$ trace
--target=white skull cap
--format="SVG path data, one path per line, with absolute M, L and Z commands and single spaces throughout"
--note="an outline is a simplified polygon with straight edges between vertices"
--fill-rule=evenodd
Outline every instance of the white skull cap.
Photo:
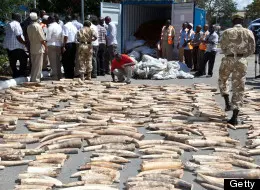
M 31 20 L 35 21 L 36 20 L 38 19 L 37 13 L 33 12 L 31 12 L 30 15 Z

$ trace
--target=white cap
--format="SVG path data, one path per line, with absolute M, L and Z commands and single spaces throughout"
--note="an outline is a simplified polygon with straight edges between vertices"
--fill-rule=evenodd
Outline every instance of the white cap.
M 193 27 L 193 24 L 191 23 L 188 24 L 192 27 Z
M 37 13 L 33 12 L 31 12 L 30 15 L 31 20 L 36 21 L 38 18 Z
M 44 15 L 43 18 L 43 20 L 48 20 L 49 15 L 48 17 L 48 15 Z

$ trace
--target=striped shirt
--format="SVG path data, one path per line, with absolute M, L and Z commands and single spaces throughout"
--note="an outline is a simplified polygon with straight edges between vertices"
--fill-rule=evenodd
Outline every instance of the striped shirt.
M 9 23 L 6 28 L 6 35 L 4 39 L 3 46 L 5 48 L 11 51 L 17 49 L 24 49 L 25 47 L 24 45 L 20 43 L 17 39 L 17 36 L 21 36 L 24 40 L 23 33 L 23 31 L 19 22 L 15 21 L 13 21 Z
M 98 38 L 99 44 L 106 44 L 106 36 L 107 32 L 105 28 L 106 27 L 104 27 L 100 25 L 98 25 Z

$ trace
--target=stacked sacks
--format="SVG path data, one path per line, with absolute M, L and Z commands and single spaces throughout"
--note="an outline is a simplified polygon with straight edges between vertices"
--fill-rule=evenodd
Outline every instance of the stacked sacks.
M 139 61 L 140 61 L 142 55 L 149 55 L 153 57 L 157 57 L 157 53 L 156 48 L 151 48 L 151 47 L 147 45 L 146 41 L 142 40 L 138 40 L 133 37 L 130 37 L 130 40 L 126 42 L 125 50 L 128 54 L 131 57 Z
M 175 61 L 168 62 L 166 59 L 157 59 L 152 57 L 148 55 L 143 55 L 142 60 L 138 63 L 135 65 L 134 72 L 134 76 L 135 78 L 144 79 L 157 79 L 161 80 L 172 79 L 181 78 L 190 79 L 194 78 L 194 76 L 188 73 L 188 69 L 183 65 L 180 64 L 183 64 Z

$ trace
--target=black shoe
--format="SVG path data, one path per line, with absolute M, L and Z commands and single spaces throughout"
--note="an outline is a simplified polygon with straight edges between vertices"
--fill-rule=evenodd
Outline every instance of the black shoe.
M 131 81 L 126 81 L 126 84 L 131 84 Z
M 204 75 L 200 72 L 196 72 L 194 75 L 195 77 L 199 77 Z
M 212 75 L 208 75 L 205 77 L 210 78 L 212 77 Z
M 234 126 L 237 125 L 238 125 L 238 118 L 239 110 L 238 109 L 234 109 L 233 112 L 233 114 L 230 120 L 228 120 L 228 123 Z
M 97 75 L 91 75 L 91 78 L 97 78 Z

